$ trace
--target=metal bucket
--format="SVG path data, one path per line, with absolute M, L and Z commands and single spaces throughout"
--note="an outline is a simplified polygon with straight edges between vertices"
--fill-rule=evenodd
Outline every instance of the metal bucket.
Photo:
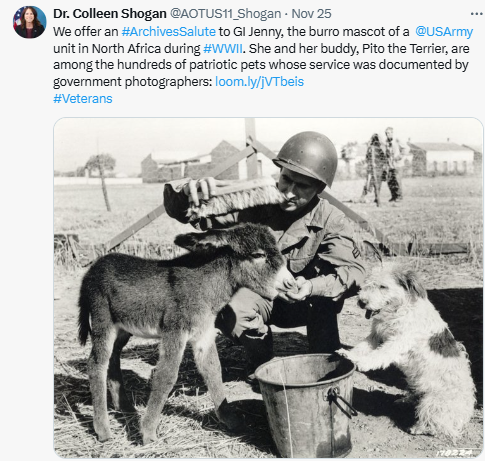
M 353 381 L 352 376 L 355 370 L 355 365 L 347 359 L 328 354 L 309 354 L 276 359 L 262 365 L 256 370 L 255 375 L 259 382 L 268 417 L 269 424 L 272 436 L 280 455 L 286 458 L 326 458 L 347 456 L 352 448 L 349 423 L 351 416 L 358 415 L 352 406 Z

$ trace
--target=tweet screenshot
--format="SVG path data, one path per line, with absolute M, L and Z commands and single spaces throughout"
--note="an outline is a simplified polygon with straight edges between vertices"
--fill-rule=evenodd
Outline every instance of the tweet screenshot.
M 1 3 L 6 61 L 2 74 L 3 116 L 6 167 L 1 185 L 5 217 L 1 232 L 6 254 L 3 348 L 7 459 L 166 458 L 250 459 L 254 458 L 449 459 L 481 458 L 483 445 L 483 192 L 485 5 L 477 0 L 454 3 L 432 1 L 222 1 L 44 1 L 29 6 L 9 0 Z

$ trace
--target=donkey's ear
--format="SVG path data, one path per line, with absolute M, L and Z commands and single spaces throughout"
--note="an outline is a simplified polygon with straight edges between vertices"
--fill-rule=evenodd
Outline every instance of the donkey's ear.
M 427 293 L 425 288 L 418 276 L 416 272 L 410 269 L 404 269 L 398 276 L 398 281 L 406 290 L 414 301 L 418 299 L 418 298 L 427 299 Z
M 218 248 L 227 245 L 227 241 L 224 237 L 223 231 L 210 231 L 202 233 L 190 233 L 177 235 L 174 240 L 175 244 L 190 251 L 203 251 Z
M 177 245 L 185 249 L 190 251 L 194 251 L 196 246 L 198 243 L 197 234 L 195 233 L 191 233 L 187 234 L 180 234 L 175 237 L 174 242 Z

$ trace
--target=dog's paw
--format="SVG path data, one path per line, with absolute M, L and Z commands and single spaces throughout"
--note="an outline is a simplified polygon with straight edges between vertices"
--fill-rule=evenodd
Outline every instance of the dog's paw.
M 373 369 L 371 365 L 370 367 L 370 364 L 366 363 L 366 361 L 361 359 L 354 364 L 357 366 L 358 371 L 362 372 L 366 372 L 371 370 Z
M 341 348 L 337 350 L 336 349 L 335 353 L 346 358 L 351 359 L 350 355 L 351 357 L 350 351 L 347 350 L 343 348 Z
M 409 433 L 413 435 L 427 435 L 434 436 L 436 435 L 430 428 L 419 423 L 417 423 L 408 430 Z
M 396 399 L 393 403 L 397 405 L 412 404 L 413 402 L 414 404 L 417 399 L 417 398 L 415 395 L 411 394 L 406 394 L 401 397 Z

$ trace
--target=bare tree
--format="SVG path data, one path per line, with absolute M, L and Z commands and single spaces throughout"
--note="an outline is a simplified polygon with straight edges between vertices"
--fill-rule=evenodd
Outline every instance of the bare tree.
M 99 171 L 103 193 L 107 209 L 107 211 L 111 211 L 105 180 L 105 172 L 114 170 L 116 164 L 116 160 L 109 154 L 98 154 L 90 157 L 87 163 L 86 162 L 86 167 L 90 173 L 94 170 Z

